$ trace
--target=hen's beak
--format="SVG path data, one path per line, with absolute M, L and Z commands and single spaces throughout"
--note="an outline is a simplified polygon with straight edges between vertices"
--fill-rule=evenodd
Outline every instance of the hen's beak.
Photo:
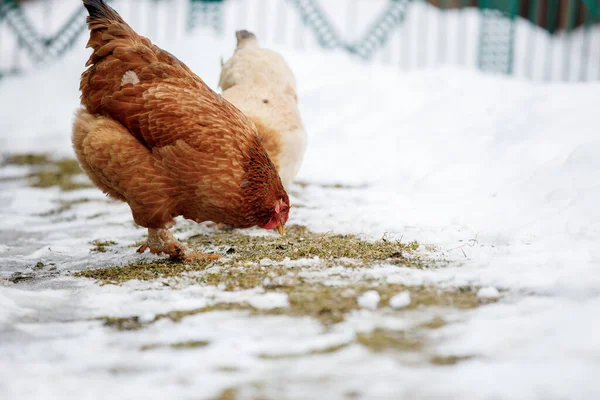
M 285 228 L 283 223 L 280 219 L 277 228 L 280 235 L 283 235 L 285 231 Z

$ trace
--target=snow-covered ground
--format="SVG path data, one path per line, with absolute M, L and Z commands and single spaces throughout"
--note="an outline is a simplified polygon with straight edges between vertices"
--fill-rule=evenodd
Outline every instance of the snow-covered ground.
M 130 262 L 140 258 L 129 245 L 142 238 L 145 230 L 133 225 L 127 205 L 110 202 L 95 188 L 66 192 L 28 187 L 23 179 L 5 179 L 26 175 L 28 167 L 0 166 L 0 352 L 0 397 L 4 399 L 171 398 L 210 398 L 234 387 L 239 398 L 251 398 L 257 394 L 276 399 L 398 398 L 427 399 L 599 399 L 600 393 L 600 298 L 600 258 L 596 252 L 600 235 L 600 138 L 595 111 L 600 103 L 600 84 L 535 84 L 450 67 L 404 73 L 393 67 L 365 65 L 340 54 L 279 48 L 297 74 L 301 111 L 309 133 L 309 146 L 292 199 L 304 207 L 294 209 L 289 224 L 301 224 L 316 232 L 352 233 L 371 240 L 388 237 L 438 246 L 436 255 L 453 262 L 440 269 L 414 269 L 383 265 L 310 273 L 314 260 L 297 262 L 309 279 L 337 284 L 367 278 L 411 286 L 429 284 L 442 288 L 482 286 L 481 297 L 501 297 L 498 302 L 469 310 L 444 309 L 445 325 L 428 333 L 434 354 L 474 358 L 443 366 L 411 362 L 394 351 L 374 352 L 354 341 L 356 335 L 379 327 L 405 329 L 430 318 L 431 309 L 401 310 L 411 299 L 401 292 L 393 303 L 399 311 L 371 310 L 378 299 L 374 293 L 361 296 L 362 310 L 352 313 L 344 322 L 325 328 L 313 318 L 255 315 L 242 311 L 212 311 L 187 317 L 176 323 L 164 318 L 138 331 L 117 331 L 95 318 L 138 316 L 143 322 L 168 311 L 194 309 L 221 302 L 247 302 L 257 308 L 286 307 L 286 298 L 260 288 L 228 293 L 219 287 L 185 283 L 173 288 L 158 281 L 105 285 L 68 275 L 72 271 Z M 0 147 L 2 154 L 48 152 L 57 157 L 74 157 L 70 145 L 71 116 L 78 105 L 78 79 L 89 52 L 82 44 L 63 59 L 34 74 L 0 82 Z M 180 58 L 216 89 L 220 58 L 231 55 L 234 37 L 216 38 L 201 32 L 189 38 L 159 43 Z M 141 352 L 143 346 L 191 341 L 208 341 L 209 345 L 190 349 L 161 348 Z M 41 261 L 46 278 L 14 283 L 6 279 L 19 272 L 27 274 Z M 105 253 L 90 253 L 90 240 L 116 240 L 118 244 Z M 89 199 L 59 213 L 51 213 L 67 201 Z M 188 224 L 188 233 L 207 232 L 207 228 Z M 321 351 L 339 345 L 338 351 Z

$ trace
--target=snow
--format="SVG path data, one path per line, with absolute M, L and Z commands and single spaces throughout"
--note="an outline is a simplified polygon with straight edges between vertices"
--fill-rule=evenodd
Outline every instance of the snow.
M 268 258 L 263 258 L 265 259 L 261 259 L 259 263 L 262 266 L 271 266 L 276 264 L 276 262 L 275 261 Z
M 302 51 L 278 44 L 297 76 L 301 112 L 310 137 L 306 157 L 292 194 L 291 224 L 302 224 L 317 232 L 352 233 L 368 239 L 400 239 L 437 247 L 433 255 L 451 261 L 449 266 L 422 270 L 382 264 L 367 268 L 334 266 L 315 272 L 322 259 L 261 260 L 266 269 L 277 265 L 300 270 L 302 277 L 333 286 L 373 280 L 396 284 L 440 287 L 481 286 L 478 296 L 501 300 L 472 310 L 444 310 L 447 324 L 431 333 L 438 355 L 474 357 L 450 366 L 413 365 L 399 354 L 372 352 L 353 342 L 357 333 L 380 327 L 412 328 L 432 317 L 424 311 L 404 309 L 411 301 L 408 291 L 392 297 L 389 306 L 401 309 L 395 317 L 374 310 L 381 300 L 377 291 L 366 292 L 357 300 L 363 308 L 329 330 L 313 319 L 280 315 L 258 316 L 245 311 L 218 311 L 190 316 L 177 323 L 162 319 L 139 331 L 113 331 L 96 318 L 138 316 L 146 322 L 172 310 L 192 310 L 220 303 L 246 303 L 265 310 L 291 307 L 287 295 L 258 288 L 237 292 L 176 280 L 103 285 L 67 276 L 66 272 L 131 262 L 140 258 L 129 245 L 142 238 L 144 230 L 133 225 L 127 205 L 109 201 L 95 188 L 65 194 L 56 189 L 33 189 L 12 178 L 27 175 L 28 167 L 0 167 L 0 324 L 0 398 L 210 398 L 227 388 L 238 387 L 243 398 L 253 398 L 259 385 L 265 398 L 342 398 L 354 392 L 365 398 L 468 399 L 588 399 L 600 397 L 600 318 L 600 258 L 596 250 L 600 236 L 600 158 L 600 139 L 595 112 L 600 101 L 600 83 L 538 83 L 480 73 L 469 68 L 448 67 L 402 72 L 395 67 L 358 62 L 343 54 L 321 52 L 308 45 Z M 0 149 L 4 152 L 49 152 L 55 156 L 73 157 L 70 141 L 71 118 L 78 105 L 78 79 L 89 53 L 84 39 L 66 57 L 27 76 L 2 80 L 0 93 Z M 191 37 L 160 41 L 216 89 L 220 57 L 229 57 L 233 47 L 233 34 L 222 39 L 201 30 Z M 44 280 L 14 284 L 5 280 L 17 272 L 26 273 L 40 260 L 55 267 Z M 165 347 L 140 352 L 140 346 L 192 341 L 209 341 L 207 346 L 182 351 Z M 118 241 L 108 253 L 89 253 L 91 239 Z M 57 216 L 44 216 L 65 200 L 90 199 Z M 178 224 L 205 233 L 206 228 L 178 220 Z M 337 352 L 325 352 L 333 346 L 344 346 Z
M 397 309 L 403 308 L 409 305 L 411 301 L 410 292 L 406 291 L 404 291 L 390 298 L 389 303 L 390 307 Z
M 500 293 L 499 292 L 496 288 L 489 286 L 488 287 L 484 287 L 478 290 L 478 294 L 477 292 L 478 297 L 485 298 L 496 298 L 500 297 Z
M 260 297 L 249 300 L 249 304 L 253 307 L 257 309 L 265 309 L 284 308 L 289 306 L 288 296 L 284 293 L 267 293 Z
M 379 293 L 375 290 L 369 290 L 364 293 L 358 297 L 357 301 L 359 306 L 366 309 L 375 310 L 379 304 L 380 298 Z

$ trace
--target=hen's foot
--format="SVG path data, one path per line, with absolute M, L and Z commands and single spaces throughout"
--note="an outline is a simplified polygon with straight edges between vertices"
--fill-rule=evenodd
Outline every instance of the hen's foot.
M 145 250 L 149 249 L 151 253 L 159 255 L 164 254 L 169 255 L 171 260 L 179 262 L 183 261 L 188 262 L 201 258 L 211 259 L 212 260 L 220 258 L 220 256 L 216 254 L 202 254 L 191 251 L 176 239 L 168 229 L 154 229 L 148 228 L 148 240 L 136 251 L 142 254 Z
M 163 254 L 169 255 L 173 259 L 183 260 L 185 255 L 188 251 L 185 246 L 176 239 L 168 229 L 154 229 L 148 228 L 148 237 L 146 241 L 136 252 L 143 253 L 148 249 L 151 253 L 158 255 Z

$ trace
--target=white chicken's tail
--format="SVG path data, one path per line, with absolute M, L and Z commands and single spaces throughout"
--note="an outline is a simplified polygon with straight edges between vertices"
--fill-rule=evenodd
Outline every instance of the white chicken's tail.
M 237 47 L 237 49 L 248 47 L 248 45 L 257 44 L 257 39 L 255 34 L 249 31 L 245 30 L 238 30 L 240 31 L 236 31 Z

